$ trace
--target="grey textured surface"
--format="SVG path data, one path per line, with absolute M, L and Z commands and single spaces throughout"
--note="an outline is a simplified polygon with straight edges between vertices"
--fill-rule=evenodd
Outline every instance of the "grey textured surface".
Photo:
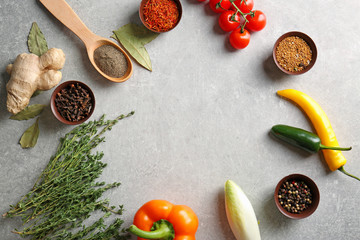
M 0 212 L 4 213 L 28 191 L 56 149 L 59 138 L 73 127 L 62 125 L 53 117 L 49 106 L 41 116 L 40 123 L 41 132 L 36 148 L 22 150 L 17 143 L 22 133 L 33 121 L 20 122 L 8 119 L 10 115 L 6 110 L 6 94 L 5 85 L 9 78 L 5 71 L 6 65 L 12 62 L 19 53 L 27 52 L 26 39 L 32 22 L 36 21 L 44 34 L 50 47 L 63 48 L 67 58 L 63 71 L 63 80 L 80 80 L 89 85 L 96 95 L 97 104 L 92 120 L 106 114 L 110 118 L 135 109 L 136 113 L 132 118 L 121 122 L 106 135 L 106 141 L 99 149 L 105 153 L 104 161 L 109 164 L 101 178 L 107 182 L 118 181 L 123 182 L 119 188 L 106 193 L 112 204 L 124 204 L 126 211 L 123 217 L 126 225 L 131 224 L 134 213 L 145 202 L 152 199 L 166 199 L 174 203 L 188 205 L 197 213 L 200 223 L 196 238 L 202 240 L 234 239 L 227 222 L 224 207 L 223 185 L 227 179 L 232 179 L 241 186 L 251 200 L 259 221 L 262 238 L 266 240 L 291 239 L 340 239 L 347 240 L 360 239 L 360 218 L 359 214 L 360 183 L 338 172 L 330 172 L 320 154 L 308 155 L 275 141 L 267 134 L 272 125 L 283 123 L 311 130 L 311 124 L 296 106 L 276 96 L 276 90 L 292 88 L 308 93 L 322 106 L 330 120 L 341 145 L 353 145 L 353 150 L 344 154 L 349 159 L 345 169 L 360 176 L 359 108 L 360 76 L 359 15 L 360 2 L 355 0 L 344 2 L 334 0 L 322 1 L 255 0 L 255 8 L 263 10 L 268 18 L 267 27 L 261 32 L 253 34 L 250 44 L 244 51 L 233 51 L 227 42 L 227 36 L 217 27 L 217 18 L 206 5 L 193 0 L 183 0 L 183 19 L 175 30 L 161 35 L 147 46 L 153 65 L 153 72 L 147 71 L 134 62 L 134 73 L 130 80 L 121 84 L 112 83 L 101 77 L 90 64 L 83 43 L 35 0 L 19 1 L 1 0 L 0 5 L 0 67 L 1 71 L 0 94 Z M 318 210 L 305 220 L 290 220 L 281 215 L 276 208 L 272 196 L 276 183 L 283 177 L 292 173 L 302 173 L 314 179 L 320 189 L 321 199 Z M 138 10 L 139 0 L 68 0 L 69 4 L 92 31 L 100 36 L 109 37 L 115 29 L 130 22 L 139 23 Z M 314 68 L 302 76 L 286 76 L 276 69 L 271 57 L 272 45 L 281 34 L 292 30 L 302 31 L 312 37 L 318 48 L 318 58 Z M 21 225 L 20 219 L 0 219 L 0 235 L 2 240 L 22 239 L 9 231 Z M 32 103 L 48 103 L 52 91 L 48 91 L 33 99 Z

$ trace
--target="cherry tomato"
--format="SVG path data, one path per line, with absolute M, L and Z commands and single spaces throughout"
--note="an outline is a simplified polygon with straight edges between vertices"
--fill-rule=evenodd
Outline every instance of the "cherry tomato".
M 220 13 L 225 11 L 229 9 L 232 4 L 231 4 L 230 0 L 221 0 L 223 1 L 219 0 L 210 0 L 209 5 L 212 10 L 216 13 Z M 220 3 L 221 7 L 218 7 L 217 9 L 217 4 Z M 219 2 L 221 1 L 221 3 Z
M 241 12 L 246 13 L 248 13 L 253 9 L 254 5 L 254 1 L 252 0 L 235 0 L 234 3 L 241 11 Z M 231 8 L 232 10 L 236 10 L 236 9 L 232 4 Z
M 240 17 L 237 13 L 234 17 L 234 20 L 232 20 L 232 17 L 235 13 L 235 11 L 229 10 L 222 13 L 221 14 L 219 18 L 219 25 L 223 31 L 229 32 L 235 30 L 240 24 Z
M 266 23 L 266 18 L 265 14 L 261 11 L 256 9 L 254 17 L 252 17 L 249 15 L 246 17 L 249 22 L 245 25 L 245 28 L 251 31 L 259 31 L 263 29 L 265 27 Z
M 230 43 L 233 47 L 237 49 L 241 49 L 246 48 L 250 41 L 250 34 L 245 28 L 243 32 L 241 32 L 241 28 L 240 28 L 238 29 L 237 29 L 232 32 L 231 33 L 229 39 Z

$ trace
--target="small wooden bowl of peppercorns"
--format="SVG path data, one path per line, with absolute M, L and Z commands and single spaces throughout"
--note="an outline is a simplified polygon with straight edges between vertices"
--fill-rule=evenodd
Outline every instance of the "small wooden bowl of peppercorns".
M 95 107 L 95 98 L 93 93 L 91 89 L 85 84 L 79 81 L 68 81 L 59 85 L 54 91 L 51 97 L 51 109 L 55 117 L 61 122 L 65 124 L 71 125 L 75 125 L 80 124 L 84 122 L 89 119 L 93 112 Z
M 305 218 L 309 216 L 314 213 L 318 206 L 320 199 L 320 194 L 318 188 L 313 180 L 308 177 L 304 175 L 298 174 L 294 174 L 287 176 L 280 180 L 275 189 L 274 195 L 275 203 L 280 212 L 284 215 L 290 218 L 295 219 L 300 219 Z

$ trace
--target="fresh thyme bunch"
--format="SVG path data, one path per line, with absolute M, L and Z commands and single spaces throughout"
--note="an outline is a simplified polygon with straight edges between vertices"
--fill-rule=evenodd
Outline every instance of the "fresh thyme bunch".
M 102 182 L 96 182 L 96 180 L 101 174 L 106 165 L 101 160 L 104 154 L 98 152 L 92 155 L 91 150 L 105 140 L 101 135 L 108 130 L 120 120 L 133 115 L 134 111 L 126 115 L 122 115 L 115 119 L 105 121 L 103 116 L 97 121 L 91 121 L 78 126 L 61 138 L 56 154 L 51 158 L 49 163 L 36 182 L 31 191 L 24 196 L 15 206 L 10 205 L 11 209 L 2 216 L 7 217 L 21 216 L 24 224 L 23 230 L 15 230 L 14 232 L 24 237 L 31 236 L 33 240 L 44 239 L 55 239 L 70 240 L 81 239 L 102 240 L 114 238 L 117 239 L 126 239 L 127 235 L 121 235 L 120 227 L 124 221 L 118 218 L 109 226 L 104 224 L 105 218 L 109 217 L 112 213 L 121 214 L 123 210 L 122 205 L 116 210 L 114 206 L 108 207 L 109 199 L 98 200 L 106 190 L 119 186 L 117 182 L 109 184 Z M 86 227 L 83 221 L 89 217 L 96 210 L 101 210 L 106 213 L 90 226 Z M 103 129 L 98 133 L 99 128 Z

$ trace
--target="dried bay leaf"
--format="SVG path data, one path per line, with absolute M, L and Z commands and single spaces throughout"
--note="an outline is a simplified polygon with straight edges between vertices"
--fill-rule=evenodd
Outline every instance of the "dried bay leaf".
M 47 42 L 43 34 L 35 21 L 33 23 L 28 36 L 28 41 L 27 41 L 29 52 L 30 52 L 39 56 L 40 56 L 46 52 L 48 51 L 48 47 Z M 31 96 L 34 97 L 40 94 L 43 91 L 38 90 Z
M 32 98 L 37 96 L 41 94 L 43 92 L 40 90 L 36 90 L 31 97 Z
M 40 133 L 38 124 L 39 118 L 37 118 L 36 122 L 25 131 L 20 140 L 20 142 L 19 142 L 22 148 L 30 148 L 35 146 L 36 145 L 39 134 Z
M 145 68 L 152 72 L 152 67 L 150 57 L 144 45 L 150 42 L 156 38 L 160 33 L 155 33 L 149 30 L 144 26 L 140 26 L 136 24 L 130 23 L 121 27 L 117 30 L 113 31 L 114 34 L 111 37 L 120 42 L 121 44 L 136 61 Z
M 40 56 L 46 52 L 47 52 L 48 48 L 48 46 L 45 38 L 43 34 L 39 28 L 36 22 L 33 22 L 31 29 L 28 36 L 28 47 L 30 52 L 39 56 Z
M 40 56 L 48 51 L 48 47 L 47 42 L 43 34 L 38 26 L 36 22 L 33 22 L 29 33 L 27 42 L 28 46 L 29 52 Z M 36 122 L 25 131 L 22 136 L 19 142 L 22 148 L 30 148 L 35 146 L 40 132 L 38 124 L 40 118 L 37 118 Z M 24 110 L 17 114 L 10 117 L 10 119 L 19 120 L 27 120 L 33 118 L 41 113 L 46 105 L 35 104 L 25 108 Z M 31 96 L 34 97 L 39 95 L 42 91 L 38 90 Z
M 29 106 L 28 106 L 23 110 L 20 112 L 16 114 L 11 116 L 10 119 L 22 121 L 20 120 L 27 120 L 35 117 L 41 113 L 46 105 L 40 104 L 34 104 Z

